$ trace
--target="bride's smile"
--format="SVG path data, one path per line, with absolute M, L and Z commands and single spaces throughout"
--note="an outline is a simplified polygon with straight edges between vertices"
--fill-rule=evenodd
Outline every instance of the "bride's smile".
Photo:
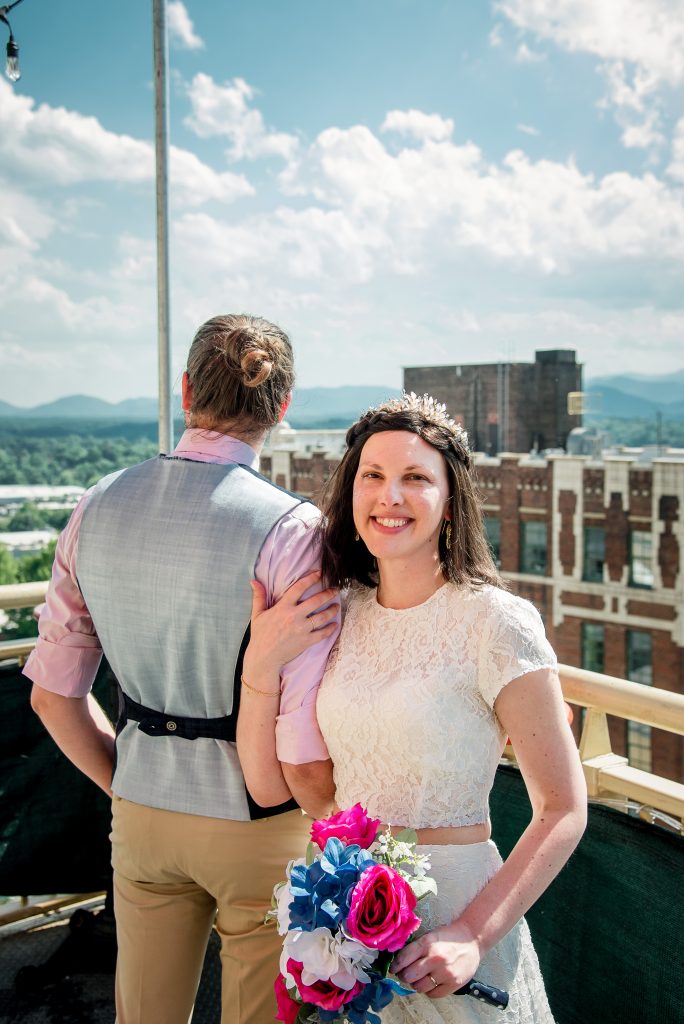
M 390 431 L 372 435 L 364 446 L 354 484 L 353 501 L 354 522 L 360 537 L 379 562 L 400 559 L 414 567 L 431 563 L 438 557 L 439 533 L 447 513 L 449 489 L 446 467 L 441 454 L 419 436 L 407 431 Z

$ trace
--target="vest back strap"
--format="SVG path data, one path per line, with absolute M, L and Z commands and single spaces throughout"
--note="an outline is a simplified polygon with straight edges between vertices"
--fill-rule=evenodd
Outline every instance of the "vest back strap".
M 138 729 L 150 736 L 169 736 L 192 740 L 202 737 L 235 742 L 237 714 L 215 718 L 195 718 L 168 714 L 138 704 L 121 690 L 121 705 L 117 728 L 117 735 L 120 733 L 127 721 L 132 720 L 138 722 Z

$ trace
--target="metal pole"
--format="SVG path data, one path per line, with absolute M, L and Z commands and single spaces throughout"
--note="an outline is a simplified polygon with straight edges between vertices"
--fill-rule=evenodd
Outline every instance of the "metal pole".
M 170 341 L 168 226 L 168 85 L 167 78 L 168 44 L 166 25 L 166 0 L 153 0 L 155 96 L 155 154 L 156 188 L 157 266 L 158 352 L 159 450 L 167 454 L 173 447 L 173 423 L 171 407 L 171 364 Z

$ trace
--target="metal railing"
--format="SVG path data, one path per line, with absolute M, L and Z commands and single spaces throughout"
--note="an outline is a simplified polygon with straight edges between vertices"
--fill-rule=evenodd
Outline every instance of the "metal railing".
M 607 715 L 640 723 L 684 736 L 684 695 L 561 664 L 560 675 L 564 696 L 567 702 L 587 709 L 581 733 L 579 748 L 590 799 L 635 808 L 644 817 L 653 821 L 656 811 L 674 821 L 666 821 L 684 831 L 684 784 L 630 766 L 627 758 L 613 752 L 609 733 Z M 33 606 L 44 601 L 48 582 L 38 582 L 0 586 L 0 610 Z M 17 659 L 23 663 L 35 645 L 35 638 L 0 642 L 0 660 Z M 514 760 L 511 750 L 507 750 L 507 760 Z

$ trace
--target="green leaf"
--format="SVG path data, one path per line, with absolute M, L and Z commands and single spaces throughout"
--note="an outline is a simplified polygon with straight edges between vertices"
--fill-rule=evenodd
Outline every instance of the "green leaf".
M 316 854 L 320 852 L 318 846 L 312 842 L 309 842 L 306 853 L 306 867 L 310 866 L 313 862 L 315 858 Z
M 418 900 L 422 899 L 429 894 L 437 895 L 437 885 L 433 878 L 425 877 L 420 878 L 412 877 L 409 882 L 411 889 Z
M 418 838 L 415 830 L 407 827 L 393 837 L 398 842 L 399 842 L 417 845 Z
M 388 951 L 381 951 L 376 959 L 373 963 L 372 967 L 373 973 L 377 972 L 380 976 L 384 978 L 388 975 L 390 968 L 395 956 L 395 954 Z

